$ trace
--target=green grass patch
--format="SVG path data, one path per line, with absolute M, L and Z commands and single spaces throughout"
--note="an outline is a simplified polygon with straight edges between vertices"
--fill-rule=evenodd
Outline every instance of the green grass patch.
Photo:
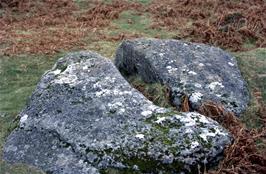
M 151 0 L 135 0 L 135 1 L 143 4 L 144 5 L 148 5 L 153 1 Z
M 27 99 L 30 95 L 35 87 L 42 74 L 47 70 L 51 68 L 55 61 L 55 58 L 44 56 L 34 56 L 20 55 L 22 56 L 10 57 L 1 57 L 0 62 L 0 80 L 1 78 L 0 85 L 0 113 L 5 113 L 10 114 L 17 113 L 25 104 Z
M 88 43 L 86 47 L 84 48 L 87 50 L 89 50 L 94 51 L 102 55 L 103 56 L 110 58 L 113 58 L 115 54 L 116 48 L 118 47 L 119 43 L 119 42 L 112 41 L 114 42 L 108 41 L 103 40 L 101 41 L 88 41 Z
M 140 14 L 137 12 L 132 10 L 128 10 L 121 13 L 118 19 L 113 21 L 111 24 L 111 28 L 109 28 L 105 29 L 105 33 L 108 35 L 112 36 L 116 36 L 120 34 L 124 34 L 125 36 L 130 35 L 128 36 L 143 37 L 156 37 L 164 39 L 173 37 L 177 34 L 172 32 L 171 32 L 160 29 L 153 29 L 150 27 L 152 23 L 152 19 L 151 19 L 149 14 L 148 13 L 144 13 Z
M 0 160 L 0 174 L 44 174 L 44 173 L 37 169 L 33 167 L 27 166 L 20 164 L 12 165 L 8 164 L 5 162 Z
M 17 117 L 18 112 L 24 107 L 28 99 L 35 87 L 41 76 L 44 72 L 52 67 L 56 59 L 63 55 L 58 54 L 55 56 L 35 55 L 35 56 L 24 55 L 9 57 L 1 57 L 0 60 L 0 118 L 0 173 L 25 174 L 34 174 L 41 173 L 33 168 L 22 165 L 11 165 L 1 160 L 2 156 L 2 150 L 5 139 L 10 133 L 17 125 L 19 120 Z
M 262 92 L 262 98 L 265 104 L 266 102 L 266 48 L 260 48 L 252 51 L 239 53 L 235 54 L 239 65 L 239 67 L 245 79 L 246 79 L 251 90 L 258 89 Z
M 260 48 L 247 52 L 235 53 L 235 55 L 237 59 L 239 67 L 244 77 L 248 84 L 249 89 L 251 94 L 251 101 L 248 108 L 247 109 L 243 114 L 241 118 L 248 128 L 260 128 L 263 126 L 263 122 L 260 119 L 260 114 L 259 110 L 261 106 L 257 99 L 254 95 L 254 90 L 262 92 L 261 93 L 261 99 L 264 104 L 266 103 L 266 49 L 264 48 Z
M 145 96 L 150 100 L 156 105 L 163 107 L 167 107 L 168 108 L 172 107 L 170 103 L 169 92 L 168 88 L 166 86 L 159 83 L 145 83 L 140 77 L 136 76 L 128 76 L 130 77 L 126 77 L 128 81 L 133 87 L 137 89 Z

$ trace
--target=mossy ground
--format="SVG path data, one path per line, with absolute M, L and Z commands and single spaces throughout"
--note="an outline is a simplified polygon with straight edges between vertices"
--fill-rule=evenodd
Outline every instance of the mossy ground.
M 46 70 L 50 69 L 57 59 L 65 53 L 72 50 L 59 50 L 60 53 L 53 53 L 49 55 L 44 54 L 15 54 L 11 56 L 6 56 L 0 53 L 0 135 L 0 159 L 2 158 L 2 149 L 5 139 L 8 135 L 16 126 L 18 122 L 17 115 L 19 111 L 23 108 L 41 76 Z M 171 38 L 178 35 L 177 31 L 167 31 L 160 29 L 152 29 L 150 26 L 152 22 L 151 14 L 147 12 L 140 13 L 133 10 L 126 10 L 121 13 L 118 19 L 113 20 L 109 26 L 100 29 L 100 33 L 107 38 L 103 39 L 92 32 L 83 38 L 85 45 L 82 49 L 96 51 L 105 56 L 110 57 L 114 57 L 115 50 L 120 42 L 123 38 L 146 37 Z M 246 123 L 248 127 L 253 128 L 261 127 L 262 123 L 259 117 L 258 112 L 261 102 L 258 101 L 266 102 L 266 49 L 257 49 L 247 52 L 239 52 L 235 53 L 241 70 L 248 83 L 252 96 L 250 106 L 244 114 L 242 118 L 243 122 Z M 0 174 L 36 174 L 41 172 L 35 169 L 21 165 L 10 165 L 1 160 L 0 161 Z M 165 99 L 165 88 L 159 85 L 151 84 L 145 90 L 149 93 L 156 93 L 154 101 L 159 105 L 164 106 L 168 105 L 167 96 Z M 75 0 L 81 10 L 86 9 L 88 2 L 85 0 Z M 21 29 L 17 31 L 25 35 L 30 38 L 32 33 L 30 31 Z M 152 0 L 137 0 L 144 5 L 148 5 Z M 8 46 L 8 42 L 5 44 L 0 44 L 0 51 Z M 137 81 L 133 82 L 138 85 L 142 85 L 141 81 Z M 106 3 L 112 3 L 112 0 L 105 0 Z M 125 37 L 118 38 L 121 33 Z M 247 48 L 252 43 L 247 43 Z M 28 38 L 27 42 L 32 41 Z M 0 10 L 0 14 L 4 10 Z
M 266 101 L 266 49 L 264 48 L 260 48 L 251 51 L 234 53 L 237 59 L 239 67 L 242 73 L 248 84 L 249 89 L 251 94 L 251 100 L 249 106 L 241 118 L 248 128 L 260 128 L 265 124 L 261 119 L 260 114 L 261 107 L 265 107 Z

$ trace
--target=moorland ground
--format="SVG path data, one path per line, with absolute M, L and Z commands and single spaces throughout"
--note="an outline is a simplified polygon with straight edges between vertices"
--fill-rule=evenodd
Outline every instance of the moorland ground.
M 219 121 L 234 134 L 235 140 L 234 144 L 226 150 L 224 159 L 217 168 L 205 173 L 262 173 L 266 172 L 266 160 L 264 156 L 266 146 L 265 139 L 266 111 L 265 107 L 266 99 L 266 22 L 266 2 L 262 0 L 237 0 L 233 1 L 219 0 L 206 1 L 196 0 L 177 1 L 145 0 L 40 0 L 33 1 L 27 0 L 0 0 L 0 137 L 0 173 L 28 174 L 43 173 L 36 169 L 23 165 L 10 165 L 2 160 L 2 150 L 5 139 L 17 125 L 19 119 L 16 114 L 23 108 L 41 76 L 46 70 L 50 69 L 57 59 L 69 52 L 80 50 L 92 50 L 112 59 L 118 45 L 122 40 L 141 37 L 166 38 L 171 38 L 204 43 L 221 47 L 235 56 L 243 76 L 248 83 L 251 96 L 251 101 L 248 108 L 239 119 L 234 120 L 234 124 L 225 119 Z M 156 94 L 164 94 L 157 91 Z

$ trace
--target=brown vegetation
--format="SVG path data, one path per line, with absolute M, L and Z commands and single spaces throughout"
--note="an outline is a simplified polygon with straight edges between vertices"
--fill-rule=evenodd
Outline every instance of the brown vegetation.
M 2 9 L 4 7 L 4 12 L 2 16 L 0 16 L 0 43 L 6 44 L 5 46 L 1 51 L 6 54 L 31 53 L 35 54 L 38 53 L 54 53 L 62 49 L 66 50 L 74 48 L 82 48 L 85 44 L 85 37 L 92 35 L 97 36 L 102 34 L 96 31 L 102 28 L 109 25 L 110 21 L 119 17 L 119 14 L 124 10 L 140 8 L 140 4 L 136 3 L 131 3 L 124 1 L 113 1 L 113 3 L 108 4 L 97 1 L 90 1 L 87 8 L 81 11 L 77 5 L 73 1 L 65 0 L 41 0 L 37 1 L 25 0 L 14 0 L 10 1 L 4 0 L 0 0 Z
M 260 130 L 251 129 L 253 130 L 248 130 L 242 122 L 233 114 L 229 112 L 226 112 L 222 106 L 219 106 L 213 103 L 204 103 L 199 110 L 200 113 L 209 117 L 217 121 L 228 130 L 230 131 L 234 138 L 233 144 L 226 149 L 224 153 L 226 158 L 222 161 L 219 165 L 217 170 L 213 171 L 209 171 L 208 173 L 213 174 L 227 173 L 228 174 L 240 174 L 253 173 L 260 174 L 266 173 L 266 159 L 265 155 L 266 153 L 266 149 L 258 148 L 256 143 L 259 141 L 265 141 L 266 135 L 266 129 L 265 127 Z
M 186 38 L 190 40 L 203 43 L 207 43 L 225 48 L 228 48 L 234 51 L 244 50 L 248 47 L 266 47 L 266 2 L 263 0 L 239 0 L 235 1 L 221 0 L 208 0 L 204 1 L 200 0 L 188 0 L 182 1 L 170 0 L 168 1 L 154 0 L 148 9 L 149 12 L 154 15 L 154 19 L 155 21 L 152 27 L 155 28 L 161 27 L 166 28 L 169 30 L 177 30 L 181 33 L 176 38 Z
M 40 0 L 36 1 L 26 0 L 0 0 L 0 8 L 4 9 L 2 16 L 0 14 L 0 41 L 4 46 L 1 51 L 7 54 L 26 53 L 54 53 L 61 49 L 82 48 L 85 44 L 85 37 L 95 36 L 99 39 L 119 41 L 128 38 L 134 38 L 139 36 L 136 34 L 127 36 L 123 34 L 111 37 L 105 35 L 98 31 L 104 27 L 108 26 L 111 21 L 118 18 L 120 13 L 123 11 L 132 9 L 139 12 L 148 11 L 152 16 L 154 21 L 151 28 L 164 28 L 178 33 L 176 37 L 193 41 L 207 43 L 236 51 L 257 47 L 266 47 L 266 4 L 264 0 L 256 0 L 252 1 L 246 0 L 233 1 L 221 0 L 206 0 L 208 1 L 194 0 L 179 1 L 171 0 L 167 1 L 155 0 L 147 7 L 135 2 L 121 1 L 114 1 L 111 3 L 105 3 L 95 0 L 89 1 L 86 8 L 82 10 L 73 1 L 67 0 Z

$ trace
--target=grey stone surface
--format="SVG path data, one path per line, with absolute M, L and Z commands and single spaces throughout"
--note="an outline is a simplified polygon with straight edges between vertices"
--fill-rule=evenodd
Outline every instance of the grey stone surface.
M 189 101 L 192 109 L 197 110 L 202 103 L 209 101 L 224 105 L 227 110 L 233 112 L 237 115 L 244 111 L 249 101 L 249 92 L 238 68 L 237 63 L 234 57 L 219 48 L 206 45 L 186 42 L 175 40 L 143 39 L 132 40 L 124 41 L 117 50 L 116 55 L 115 63 L 119 70 L 126 75 L 140 75 L 144 81 L 150 83 L 155 82 L 159 82 L 169 87 L 172 93 L 172 103 L 179 108 L 181 104 L 180 98 L 185 95 L 189 97 Z
M 197 170 L 197 164 L 213 165 L 221 158 L 224 147 L 231 143 L 231 135 L 216 122 L 195 112 L 179 113 L 156 106 L 130 85 L 122 76 L 111 61 L 93 52 L 79 52 L 70 54 L 58 60 L 55 66 L 43 75 L 27 106 L 20 114 L 20 125 L 7 139 L 4 148 L 4 159 L 10 162 L 21 162 L 36 166 L 49 173 L 57 174 L 65 173 L 69 174 L 100 173 L 114 170 L 127 172 L 154 173 L 162 172 L 167 173 L 187 172 Z

